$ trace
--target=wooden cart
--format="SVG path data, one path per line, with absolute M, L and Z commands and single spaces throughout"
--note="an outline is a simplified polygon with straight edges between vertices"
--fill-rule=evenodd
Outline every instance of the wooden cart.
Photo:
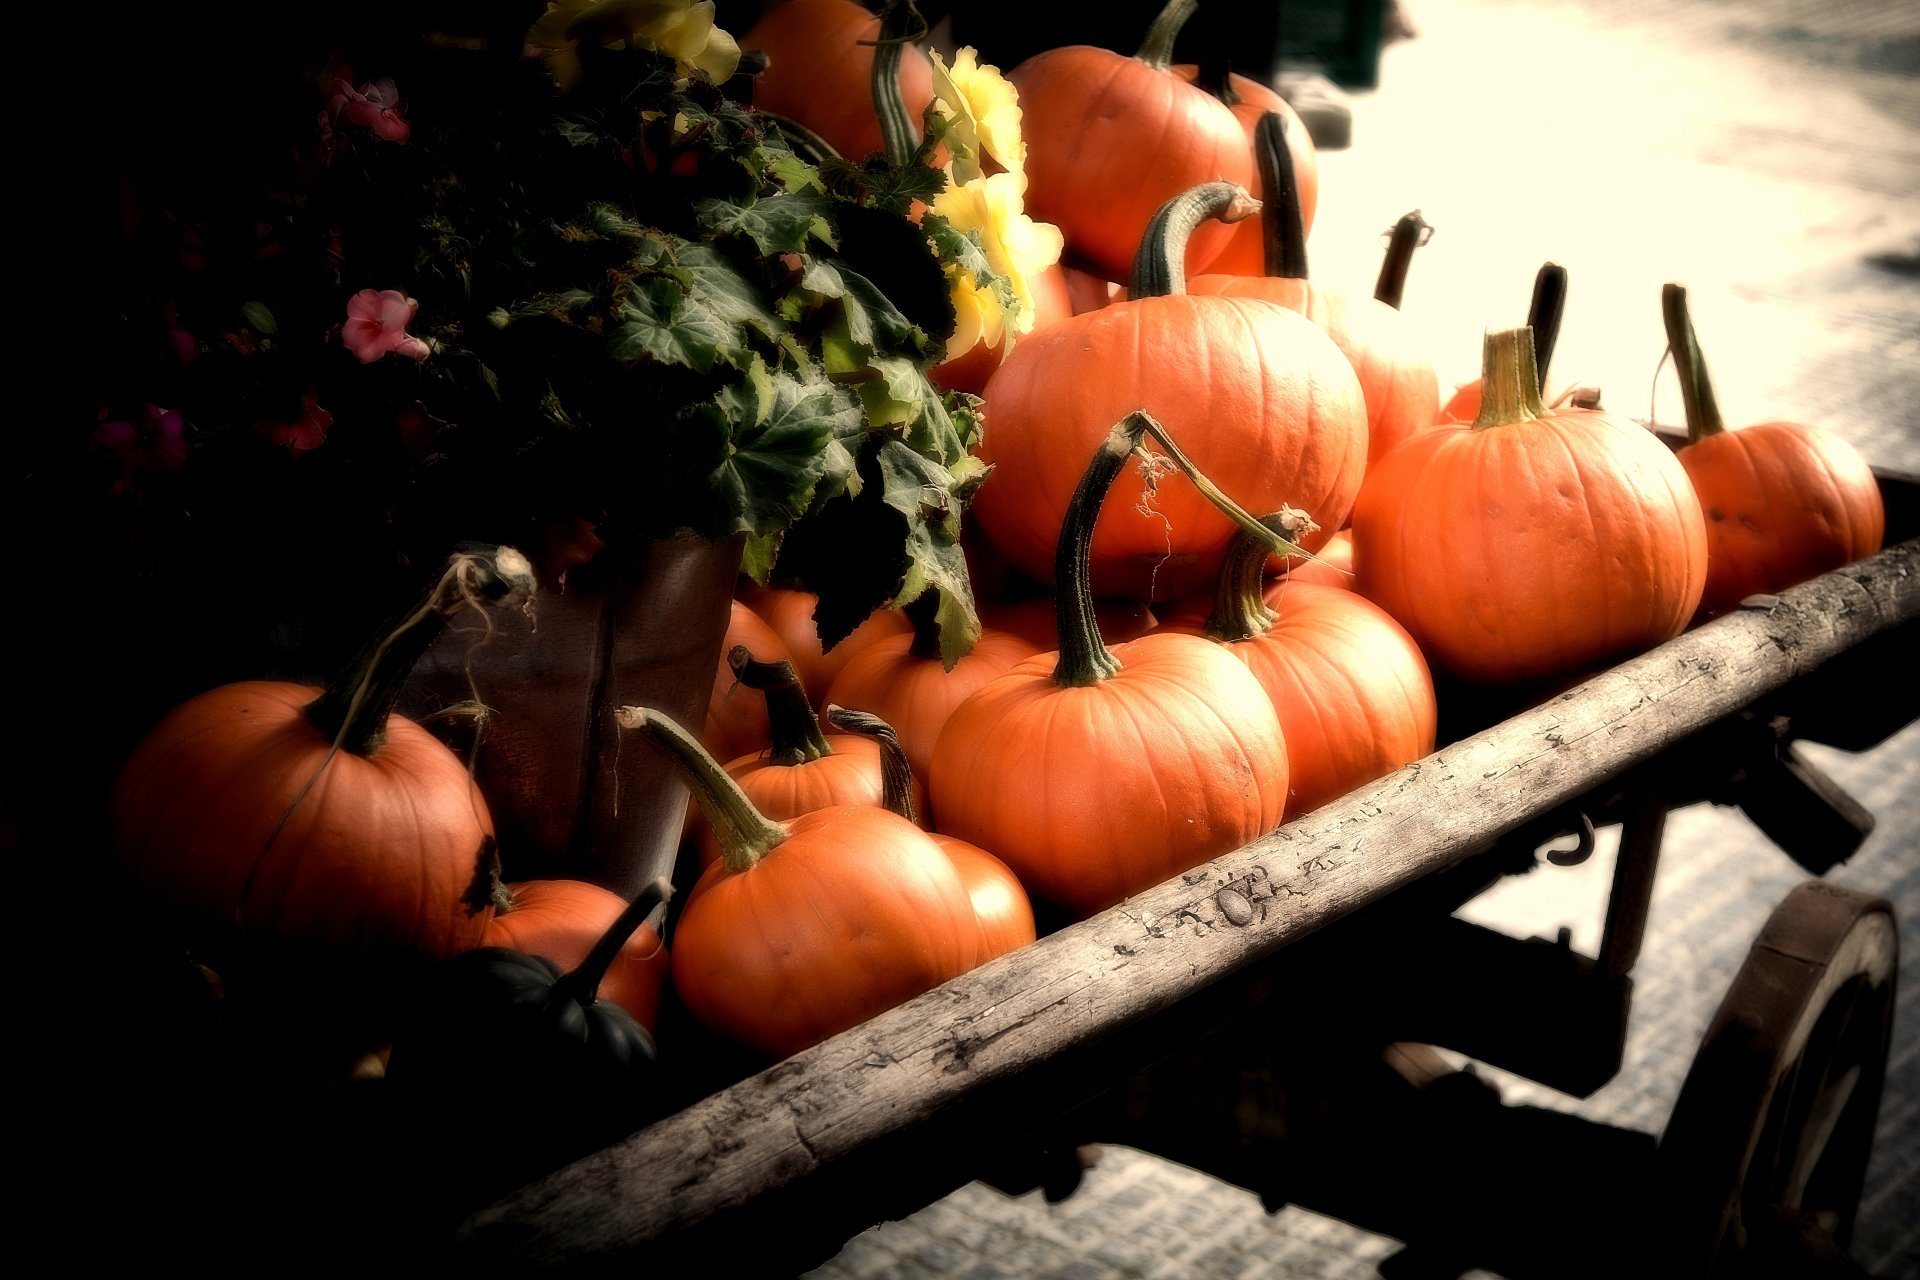
M 717 1092 L 469 1217 L 451 1245 L 464 1269 L 603 1268 L 684 1258 L 734 1274 L 789 1274 L 828 1258 L 852 1235 L 981 1177 L 1007 1188 L 1071 1192 L 1083 1143 L 1124 1141 L 1257 1190 L 1269 1207 L 1295 1202 L 1408 1241 L 1404 1274 L 1454 1275 L 1475 1265 L 1517 1276 L 1619 1275 L 1629 1266 L 1673 1275 L 1858 1274 L 1844 1258 L 1886 1069 L 1898 937 L 1889 905 L 1814 879 L 1781 902 L 1727 995 L 1659 1138 L 1536 1108 L 1506 1106 L 1472 1071 L 1454 1071 L 1428 1046 L 1441 1045 L 1583 1097 L 1619 1071 L 1633 982 L 1667 811 L 1705 799 L 1739 805 L 1816 876 L 1855 850 L 1873 820 L 1795 752 L 1800 738 L 1863 751 L 1915 718 L 1920 692 L 1906 664 L 1920 633 L 1920 539 L 1920 482 L 1883 475 L 1891 546 L 1879 555 L 1742 609 L 1493 724 L 1295 822 Z M 1452 917 L 1452 910 L 1504 876 L 1587 856 L 1595 826 L 1623 826 L 1599 955 L 1578 955 L 1562 939 L 1518 941 Z

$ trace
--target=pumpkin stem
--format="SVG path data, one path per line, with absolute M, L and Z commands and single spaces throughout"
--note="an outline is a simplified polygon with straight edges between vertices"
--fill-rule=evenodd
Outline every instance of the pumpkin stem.
M 1726 430 L 1691 320 L 1685 287 L 1677 283 L 1667 283 L 1662 290 L 1663 315 L 1670 349 L 1681 386 L 1690 443 L 1697 443 Z
M 871 92 L 881 131 L 887 160 L 894 168 L 903 168 L 912 163 L 920 143 L 918 128 L 906 107 L 900 85 L 899 72 L 904 47 L 925 35 L 928 26 L 912 0 L 892 0 L 883 11 L 871 74 Z
M 1536 372 L 1539 382 L 1544 385 L 1565 310 L 1568 281 L 1567 270 L 1558 264 L 1549 262 L 1542 265 L 1537 274 L 1528 314 L 1528 325 L 1532 329 Z
M 1184 271 L 1187 243 L 1195 227 L 1211 217 L 1230 224 L 1258 212 L 1263 206 L 1242 187 L 1225 181 L 1200 184 L 1167 201 L 1156 212 L 1147 227 L 1132 268 L 1130 295 L 1135 298 L 1185 294 L 1186 287 Z
M 675 889 L 666 877 L 659 877 L 644 886 L 598 940 L 581 964 L 557 980 L 551 990 L 550 1002 L 572 1000 L 586 1007 L 595 1001 L 600 984 L 632 934 L 663 904 L 672 898 Z
M 466 608 L 480 610 L 487 604 L 514 604 L 531 596 L 537 587 L 530 562 L 514 548 L 502 546 L 487 552 L 457 553 L 424 598 L 397 612 L 352 660 L 344 671 L 303 711 L 308 722 L 322 737 L 354 755 L 371 756 L 386 742 L 388 721 L 406 679 L 449 619 Z
M 1537 419 L 1546 413 L 1539 394 L 1531 329 L 1523 325 L 1519 328 L 1488 332 L 1484 338 L 1482 407 L 1473 424 L 1474 430 Z
M 637 730 L 672 759 L 695 798 L 722 852 L 722 859 L 730 873 L 746 872 L 789 837 L 790 828 L 761 814 L 735 780 L 682 727 L 657 710 L 635 706 L 616 708 L 615 719 L 622 728 Z
M 1135 56 L 1157 71 L 1168 71 L 1172 65 L 1174 46 L 1182 28 L 1198 9 L 1198 0 L 1169 0 L 1149 28 Z
M 784 659 L 771 663 L 757 661 L 745 645 L 736 645 L 729 651 L 728 660 L 737 680 L 747 687 L 761 691 L 766 697 L 771 734 L 771 762 L 783 766 L 797 766 L 832 754 L 832 749 L 822 731 L 799 678 L 790 661 Z
M 1313 559 L 1309 553 L 1261 523 L 1231 499 L 1195 466 L 1156 419 L 1139 409 L 1115 425 L 1095 453 L 1081 479 L 1066 514 L 1056 552 L 1056 619 L 1061 652 L 1052 677 L 1060 687 L 1084 687 L 1102 682 L 1119 672 L 1120 664 L 1101 638 L 1091 588 L 1090 551 L 1094 528 L 1108 490 L 1131 455 L 1150 431 L 1168 456 L 1208 501 L 1270 552 Z
M 1375 299 L 1398 310 L 1401 306 L 1408 272 L 1414 251 L 1431 240 L 1434 228 L 1424 220 L 1418 209 L 1402 216 L 1389 234 L 1389 242 L 1374 294 Z
M 830 723 L 843 732 L 874 738 L 880 746 L 883 775 L 883 807 L 917 825 L 918 819 L 912 793 L 912 770 L 896 732 L 890 724 L 876 715 L 829 704 L 825 714 Z
M 1215 24 L 1215 37 L 1207 42 L 1197 64 L 1194 84 L 1230 108 L 1242 101 L 1241 96 L 1231 83 L 1232 74 L 1231 63 L 1232 48 L 1229 43 L 1234 31 L 1234 24 L 1221 22 Z
M 1254 138 L 1254 153 L 1263 192 L 1262 222 L 1265 271 L 1268 277 L 1303 280 L 1308 278 L 1306 238 L 1297 177 L 1286 138 L 1286 118 L 1279 112 L 1268 112 L 1257 122 Z
M 1265 568 L 1269 553 L 1266 543 L 1238 531 L 1228 549 L 1217 584 L 1214 606 L 1206 622 L 1206 634 L 1213 639 L 1229 643 L 1257 638 L 1269 632 L 1278 616 L 1264 598 Z M 1290 540 L 1299 540 L 1320 528 L 1307 513 L 1285 505 L 1280 511 L 1261 518 L 1262 525 Z

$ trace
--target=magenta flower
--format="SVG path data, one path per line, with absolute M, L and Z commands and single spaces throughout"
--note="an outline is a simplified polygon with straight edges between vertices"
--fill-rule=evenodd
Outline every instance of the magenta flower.
M 177 470 L 185 464 L 188 451 L 184 422 L 180 413 L 149 404 L 141 421 L 137 423 L 119 420 L 99 423 L 91 435 L 96 448 L 119 464 L 121 474 L 112 487 L 115 494 L 137 487 L 148 478 L 162 472 Z
M 391 352 L 419 361 L 426 358 L 431 350 L 424 341 L 407 334 L 406 329 L 418 308 L 416 301 L 395 290 L 363 289 L 349 300 L 347 309 L 348 317 L 342 331 L 343 341 L 362 363 L 371 363 Z
M 320 447 L 325 443 L 333 418 L 332 413 L 317 405 L 315 393 L 310 389 L 303 395 L 301 411 L 292 422 L 263 421 L 255 425 L 257 430 L 275 443 L 286 447 L 296 456 Z
M 410 135 L 410 123 L 405 119 L 406 103 L 401 99 L 392 78 L 385 78 L 354 88 L 349 67 L 333 83 L 328 109 L 329 115 L 348 124 L 369 129 L 379 138 L 397 143 L 405 143 Z

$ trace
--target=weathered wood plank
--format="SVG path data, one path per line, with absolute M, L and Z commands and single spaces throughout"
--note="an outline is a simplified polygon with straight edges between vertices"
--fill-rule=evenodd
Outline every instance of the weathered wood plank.
M 925 1120 L 952 1103 L 1062 1050 L 1113 1032 L 1412 882 L 1458 862 L 1497 838 L 1871 637 L 1920 616 L 1920 539 L 1782 594 L 1770 608 L 1743 611 L 1698 629 L 1241 848 L 988 965 L 704 1100 L 478 1213 L 462 1227 L 457 1245 L 477 1262 L 549 1266 L 609 1261 L 795 1180 L 811 1178 L 862 1145 Z

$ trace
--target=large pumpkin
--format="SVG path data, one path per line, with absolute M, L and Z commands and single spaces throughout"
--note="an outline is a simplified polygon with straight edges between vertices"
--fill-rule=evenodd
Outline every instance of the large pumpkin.
M 1322 528 L 1306 546 L 1312 551 L 1346 521 L 1364 472 L 1367 454 L 1364 398 L 1352 368 L 1325 333 L 1295 313 L 1263 300 L 1189 295 L 1179 265 L 1187 232 L 1202 219 L 1246 212 L 1244 191 L 1216 183 L 1168 202 L 1142 246 L 1142 274 L 1133 299 L 1075 317 L 1019 344 L 988 385 L 981 456 L 996 467 L 971 508 L 991 540 L 1016 567 L 1040 581 L 1052 581 L 1055 539 L 1085 462 L 1120 418 L 1142 409 L 1169 425 L 1204 473 L 1230 477 L 1239 500 L 1269 511 L 1287 504 L 1307 511 Z M 1172 598 L 1210 587 L 1234 527 L 1188 485 L 1164 485 L 1149 496 L 1146 474 L 1137 460 L 1101 516 L 1091 552 L 1094 591 L 1101 596 Z
M 873 97 L 872 74 L 881 20 L 854 0 L 786 0 L 768 10 L 739 42 L 743 49 L 766 52 L 769 66 L 755 78 L 754 103 L 759 109 L 787 117 L 808 128 L 854 164 L 886 147 Z M 934 98 L 931 62 L 925 53 L 910 44 L 901 50 L 899 69 L 900 97 L 911 120 L 918 122 Z
M 1206 90 L 1228 106 L 1240 124 L 1256 167 L 1251 193 L 1264 202 L 1273 193 L 1259 165 L 1257 131 L 1261 119 L 1272 113 L 1282 119 L 1304 235 L 1311 232 L 1317 206 L 1318 178 L 1317 150 L 1303 121 L 1282 96 L 1267 84 L 1231 72 L 1218 57 L 1200 65 L 1186 64 L 1173 67 L 1174 74 Z M 1228 244 L 1205 268 L 1212 273 L 1257 276 L 1267 272 L 1265 238 L 1258 223 L 1238 223 Z
M 1707 521 L 1708 553 L 1707 583 L 1701 604 L 1703 614 L 1722 613 L 1749 595 L 1776 592 L 1880 550 L 1884 534 L 1884 505 L 1875 479 L 1863 457 L 1843 437 L 1805 424 L 1774 421 L 1729 431 L 1722 420 L 1689 315 L 1684 287 L 1668 283 L 1663 298 L 1666 326 L 1685 401 L 1689 442 L 1676 453 L 1699 498 Z
M 1485 361 L 1486 404 L 1473 425 L 1444 425 L 1413 437 L 1380 462 L 1363 491 L 1352 522 L 1358 587 L 1408 629 L 1432 664 L 1468 680 L 1506 684 L 1576 673 L 1649 647 L 1681 632 L 1698 604 L 1706 577 L 1706 534 L 1700 507 L 1680 463 L 1652 435 L 1632 422 L 1593 410 L 1549 411 L 1540 403 L 1528 328 L 1489 333 Z
M 1246 187 L 1252 180 L 1252 166 L 1239 120 L 1219 100 L 1172 73 L 1173 40 L 1195 6 L 1193 0 L 1169 0 L 1134 57 L 1082 44 L 1048 50 L 1023 61 L 1009 76 L 1019 93 L 1027 149 L 1027 212 L 1060 228 L 1072 262 L 1110 280 L 1123 280 L 1149 221 L 1162 204 L 1198 184 L 1223 181 Z M 1233 232 L 1218 225 L 1196 235 L 1190 249 L 1193 268 L 1202 269 L 1225 249 Z
M 1281 820 L 1288 775 L 1287 750 L 1270 701 L 1248 670 L 1217 645 L 1197 637 L 1157 632 L 1109 650 L 1099 637 L 1086 570 L 1100 501 L 1152 422 L 1136 412 L 1099 445 L 1062 528 L 1061 651 L 1028 659 L 975 693 L 951 716 L 934 752 L 932 791 L 939 829 L 999 855 L 1032 891 L 1085 915 L 1256 837 Z

